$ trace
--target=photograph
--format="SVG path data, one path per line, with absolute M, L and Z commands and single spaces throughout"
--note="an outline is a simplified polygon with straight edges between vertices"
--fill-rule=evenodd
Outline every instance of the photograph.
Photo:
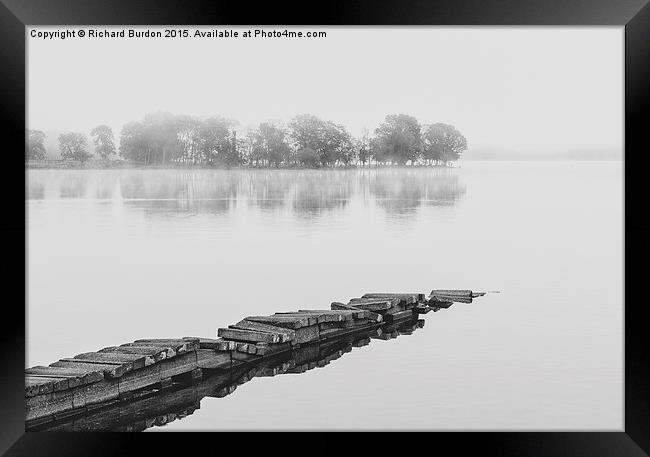
M 118 26 L 29 26 L 25 26 L 25 429 L 29 431 L 617 431 L 624 431 L 624 189 L 625 31 L 623 26 Z

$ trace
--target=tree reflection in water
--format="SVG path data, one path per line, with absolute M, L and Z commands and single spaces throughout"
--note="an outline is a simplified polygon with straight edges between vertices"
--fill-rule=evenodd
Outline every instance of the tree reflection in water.
M 55 198 L 74 199 L 120 200 L 128 207 L 145 211 L 150 214 L 163 213 L 179 213 L 225 215 L 236 209 L 238 203 L 265 213 L 288 211 L 296 217 L 310 219 L 326 214 L 344 211 L 355 198 L 367 205 L 373 202 L 390 216 L 405 217 L 415 215 L 422 206 L 451 206 L 466 193 L 466 189 L 455 170 L 432 168 L 372 168 L 347 170 L 110 170 L 31 170 L 26 191 L 28 200 Z

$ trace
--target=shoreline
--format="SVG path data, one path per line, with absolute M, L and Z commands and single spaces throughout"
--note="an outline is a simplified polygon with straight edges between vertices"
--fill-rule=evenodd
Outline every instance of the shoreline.
M 130 163 L 112 163 L 104 164 L 95 162 L 84 164 L 61 161 L 47 161 L 43 163 L 25 163 L 25 170 L 139 170 L 176 170 L 199 171 L 219 170 L 238 171 L 249 170 L 280 171 L 331 171 L 354 170 L 403 169 L 455 169 L 462 168 L 462 164 L 458 163 L 447 165 L 427 165 L 423 164 L 409 165 L 399 165 L 385 164 L 334 166 L 309 167 L 293 166 L 270 167 L 266 166 L 252 166 L 218 167 L 164 164 L 166 165 L 149 165 Z M 624 157 L 580 158 L 570 158 L 548 157 L 546 158 L 527 158 L 515 159 L 511 158 L 487 159 L 476 158 L 464 159 L 463 163 L 492 163 L 515 162 L 519 163 L 542 162 L 565 162 L 569 163 L 582 162 L 624 162 Z
M 358 166 L 354 165 L 346 166 L 324 166 L 316 168 L 304 167 L 297 166 L 293 167 L 284 166 L 280 167 L 216 167 L 175 165 L 147 165 L 127 164 L 113 165 L 91 164 L 65 164 L 25 164 L 25 170 L 118 170 L 122 169 L 141 170 L 185 170 L 189 171 L 204 170 L 226 170 L 230 171 L 237 170 L 259 170 L 270 171 L 274 170 L 283 171 L 319 171 L 362 170 L 385 169 L 414 169 L 418 168 L 441 169 L 450 169 L 459 168 L 459 165 L 450 166 L 438 165 L 384 165 Z

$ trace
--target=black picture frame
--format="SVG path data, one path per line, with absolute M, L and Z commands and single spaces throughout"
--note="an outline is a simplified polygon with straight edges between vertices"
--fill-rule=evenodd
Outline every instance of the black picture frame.
M 625 209 L 624 213 L 625 241 L 625 417 L 624 432 L 515 432 L 418 434 L 423 444 L 433 452 L 443 452 L 442 447 L 451 445 L 454 453 L 510 456 L 568 455 L 573 456 L 642 456 L 650 452 L 650 360 L 643 311 L 644 263 L 650 229 L 642 204 L 647 194 L 645 175 L 648 154 L 646 121 L 650 96 L 650 6 L 647 0 L 546 0 L 450 0 L 430 2 L 418 1 L 337 1 L 310 5 L 305 2 L 269 2 L 253 5 L 247 2 L 221 1 L 138 0 L 0 0 L 0 67 L 2 86 L 0 92 L 3 142 L 7 150 L 24 147 L 25 111 L 25 27 L 29 25 L 122 25 L 209 24 L 356 25 L 509 25 L 527 26 L 556 25 L 591 26 L 616 25 L 625 27 Z M 257 446 L 271 450 L 286 450 L 298 446 L 305 452 L 321 447 L 336 448 L 338 437 L 304 434 L 299 441 L 281 439 L 282 446 L 270 438 L 251 440 L 244 437 L 215 438 L 210 434 L 167 434 L 152 436 L 113 434 L 25 433 L 24 421 L 25 287 L 25 205 L 15 190 L 24 186 L 24 163 L 18 154 L 6 154 L 4 175 L 9 177 L 6 194 L 14 196 L 6 201 L 1 228 L 5 247 L 0 276 L 12 298 L 5 303 L 0 350 L 0 409 L 3 425 L 0 429 L 0 452 L 8 456 L 29 455 L 127 455 L 137 444 L 146 443 L 148 453 L 161 455 L 185 452 L 200 442 L 216 453 L 225 449 L 225 442 L 244 443 L 247 455 Z M 374 443 L 380 447 L 393 440 L 402 447 L 410 446 L 410 441 L 390 434 L 358 440 L 366 449 Z

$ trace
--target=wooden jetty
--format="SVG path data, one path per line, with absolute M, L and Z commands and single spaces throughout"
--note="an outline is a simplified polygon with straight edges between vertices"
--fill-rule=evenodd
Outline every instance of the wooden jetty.
M 472 291 L 434 290 L 428 295 L 417 293 L 373 293 L 350 299 L 347 303 L 333 302 L 329 309 L 309 309 L 277 313 L 267 316 L 249 316 L 232 325 L 217 330 L 217 338 L 186 337 L 167 339 L 141 339 L 62 359 L 47 366 L 36 366 L 25 370 L 26 429 L 56 429 L 63 423 L 63 429 L 105 429 L 110 428 L 138 430 L 163 423 L 152 413 L 176 408 L 170 417 L 183 417 L 198 407 L 198 401 L 205 396 L 221 396 L 246 378 L 283 373 L 298 373 L 329 363 L 327 348 L 346 346 L 371 338 L 388 339 L 413 331 L 424 324 L 419 315 L 448 308 L 455 302 L 471 303 L 473 298 L 483 295 Z M 99 413 L 107 408 L 117 409 L 117 418 Z M 153 423 L 144 418 L 142 414 L 154 417 Z
M 29 431 L 141 431 L 154 426 L 162 426 L 170 422 L 183 419 L 199 409 L 202 398 L 221 398 L 234 393 L 237 387 L 254 379 L 299 374 L 318 368 L 323 368 L 356 348 L 362 348 L 370 344 L 372 340 L 387 340 L 410 334 L 424 326 L 424 320 L 414 317 L 408 320 L 373 330 L 358 331 L 346 336 L 300 346 L 273 356 L 263 358 L 256 362 L 246 363 L 230 370 L 219 370 L 205 371 L 203 378 L 194 382 L 176 382 L 173 387 L 166 389 L 148 388 L 135 393 L 132 399 L 128 401 L 117 400 L 97 405 L 81 415 L 72 415 L 57 420 L 43 421 L 28 426 Z

